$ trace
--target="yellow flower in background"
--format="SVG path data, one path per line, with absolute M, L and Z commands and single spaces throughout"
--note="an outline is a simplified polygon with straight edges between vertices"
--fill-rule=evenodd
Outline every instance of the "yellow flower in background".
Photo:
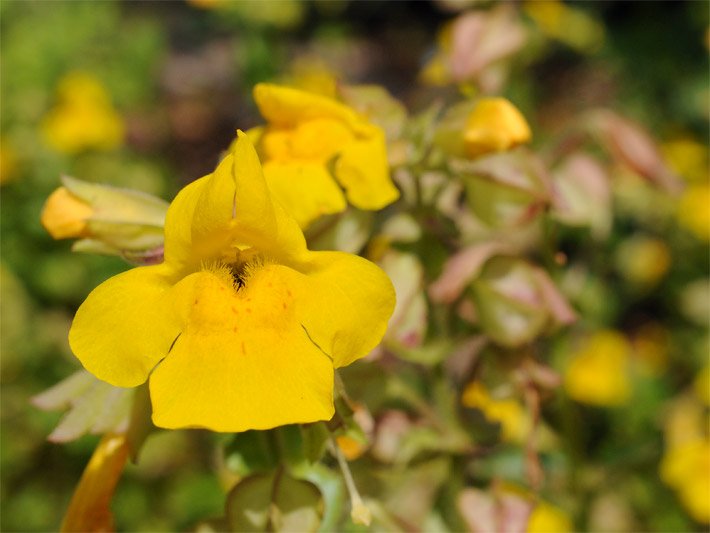
M 74 154 L 88 149 L 109 150 L 116 148 L 123 142 L 125 126 L 121 117 L 112 106 L 108 93 L 98 80 L 89 74 L 81 72 L 73 72 L 60 79 L 57 91 L 58 103 L 44 118 L 41 125 L 41 130 L 46 141 L 52 148 L 61 153 Z
M 695 520 L 702 523 L 710 523 L 710 439 L 706 438 L 702 439 L 694 439 L 669 448 L 664 455 L 660 467 L 660 474 L 664 482 L 675 489 L 682 505 Z
M 461 401 L 465 407 L 479 409 L 489 421 L 496 422 L 501 425 L 501 433 L 503 440 L 511 442 L 522 442 L 527 436 L 531 429 L 531 419 L 521 404 L 516 398 L 494 399 L 489 393 L 485 385 L 477 381 L 473 381 L 464 390 Z
M 378 210 L 395 201 L 400 195 L 390 179 L 384 132 L 353 110 L 333 99 L 295 89 L 269 84 L 257 84 L 254 89 L 254 98 L 262 115 L 268 121 L 266 126 L 250 130 L 249 135 L 255 142 L 263 163 L 264 175 L 270 190 L 303 229 L 322 215 L 342 212 L 347 206 L 346 199 L 357 208 L 365 210 Z
M 707 411 L 710 382 L 710 375 L 707 366 L 697 374 L 691 390 L 674 399 L 668 408 L 664 420 L 664 434 L 665 450 L 659 469 L 662 480 L 676 491 L 680 502 L 694 520 L 703 523 L 710 523 L 710 438 L 708 431 L 710 424 Z
M 159 265 L 139 267 L 109 279 L 92 292 L 76 313 L 69 336 L 70 346 L 85 367 L 98 378 L 120 387 L 134 387 L 149 379 L 154 424 L 164 428 L 202 427 L 218 431 L 240 431 L 330 419 L 333 413 L 333 371 L 365 355 L 381 340 L 394 307 L 394 291 L 388 278 L 377 266 L 359 257 L 339 252 L 309 252 L 299 226 L 270 195 L 256 152 L 246 135 L 240 132 L 231 152 L 213 173 L 186 186 L 170 205 L 165 221 L 165 261 Z
M 647 287 L 656 285 L 667 273 L 671 265 L 671 255 L 668 245 L 661 239 L 640 235 L 636 235 L 626 239 L 620 243 L 615 254 L 615 263 L 622 276 L 632 283 Z
M 697 184 L 690 184 L 685 190 L 678 202 L 677 209 L 677 215 L 680 225 L 687 229 L 698 238 L 704 241 L 710 241 L 710 183 L 705 183 Z
M 631 391 L 628 369 L 631 348 L 627 339 L 619 332 L 607 330 L 597 332 L 586 340 L 579 351 L 572 355 L 564 376 L 564 388 L 569 396 L 579 402 L 603 407 L 621 405 L 628 401 Z
M 599 50 L 603 44 L 605 37 L 604 26 L 584 11 L 571 6 L 560 0 L 527 0 L 524 4 L 524 10 L 538 25 L 544 34 L 565 44 L 581 52 L 593 53 Z
M 504 98 L 498 97 L 494 98 L 483 98 L 477 101 L 476 105 L 467 117 L 463 133 L 466 153 L 470 157 L 477 157 L 488 153 L 506 151 L 517 145 L 529 142 L 531 138 L 531 131 L 525 118 L 511 102 Z
M 708 148 L 706 144 L 701 143 L 690 137 L 682 137 L 662 144 L 661 151 L 667 163 L 674 172 L 688 181 L 698 183 L 706 182 L 710 178 L 709 174 L 708 159 Z
M 574 531 L 574 527 L 568 515 L 558 508 L 546 502 L 540 501 L 534 508 L 528 520 L 527 533 L 568 533 Z

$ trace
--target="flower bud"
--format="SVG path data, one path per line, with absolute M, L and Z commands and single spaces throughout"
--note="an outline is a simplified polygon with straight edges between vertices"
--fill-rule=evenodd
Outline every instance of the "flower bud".
M 449 108 L 436 129 L 434 141 L 445 153 L 457 157 L 474 159 L 487 154 L 502 152 L 531 140 L 531 130 L 525 118 L 511 102 L 502 97 L 489 97 L 460 103 Z
M 121 256 L 134 262 L 148 264 L 160 261 L 162 257 L 163 227 L 168 204 L 156 197 L 142 192 L 89 183 L 67 177 L 62 177 L 63 186 L 54 191 L 46 202 L 41 215 L 41 223 L 54 239 L 80 238 L 74 245 L 72 250 L 77 251 Z
M 529 142 L 531 138 L 531 133 L 528 123 L 518 109 L 508 99 L 497 97 L 499 98 L 484 98 L 478 101 L 472 112 L 468 115 L 463 133 L 465 148 L 467 156 L 473 158 L 488 153 L 505 151 L 517 145 Z

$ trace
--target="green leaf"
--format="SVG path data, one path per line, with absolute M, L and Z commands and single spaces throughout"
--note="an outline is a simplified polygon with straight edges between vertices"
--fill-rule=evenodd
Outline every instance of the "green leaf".
M 227 498 L 226 509 L 227 520 L 232 531 L 283 531 L 314 532 L 318 530 L 324 512 L 324 503 L 319 489 L 311 482 L 294 478 L 281 468 L 277 472 L 254 474 L 245 478 L 234 487 Z
M 274 493 L 271 517 L 272 526 L 275 531 L 302 532 L 310 531 L 314 532 L 318 530 L 323 515 L 324 505 L 320 492 L 314 484 L 303 480 L 298 480 L 284 473 L 274 480 Z
M 324 455 L 330 435 L 330 433 L 324 423 L 314 423 L 300 426 L 302 434 L 304 455 L 309 462 L 314 463 L 320 460 Z
M 346 490 L 341 476 L 320 463 L 316 463 L 294 471 L 292 473 L 296 478 L 308 481 L 316 485 L 322 494 L 324 501 L 324 512 L 319 529 L 320 532 L 336 531 L 342 515 L 346 500 Z
M 245 476 L 257 472 L 263 472 L 273 470 L 276 466 L 276 455 L 271 442 L 269 440 L 269 431 L 259 431 L 251 430 L 243 432 L 234 435 L 231 441 L 226 445 L 225 452 L 225 462 L 228 469 L 240 476 Z
M 274 474 L 255 474 L 245 478 L 234 487 L 227 497 L 226 510 L 227 520 L 232 531 L 266 531 L 269 519 L 269 508 L 271 501 Z

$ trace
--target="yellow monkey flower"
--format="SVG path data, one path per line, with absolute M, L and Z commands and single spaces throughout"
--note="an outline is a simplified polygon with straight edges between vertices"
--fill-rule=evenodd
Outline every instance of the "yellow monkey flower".
M 213 173 L 190 184 L 179 193 L 168 209 L 165 225 L 165 252 L 163 264 L 135 268 L 109 279 L 92 292 L 76 313 L 69 335 L 70 346 L 85 367 L 97 377 L 119 387 L 135 387 L 148 379 L 155 425 L 166 428 L 201 427 L 219 431 L 239 431 L 326 420 L 333 416 L 333 370 L 366 355 L 381 340 L 396 300 L 390 280 L 377 266 L 359 257 L 339 252 L 309 252 L 302 233 L 294 220 L 272 198 L 254 147 L 244 133 L 240 132 L 232 150 Z
M 90 74 L 81 72 L 72 72 L 61 79 L 57 89 L 58 103 L 43 119 L 41 127 L 46 142 L 59 153 L 75 154 L 87 149 L 104 150 L 112 150 L 120 146 L 124 139 L 125 127 L 123 120 L 113 107 L 108 93 L 102 84 Z
M 263 83 L 254 87 L 254 98 L 261 113 L 267 122 L 266 126 L 250 130 L 249 135 L 254 140 L 264 165 L 264 175 L 271 191 L 303 229 L 322 215 L 342 212 L 347 206 L 346 200 L 359 209 L 378 210 L 395 201 L 400 196 L 390 178 L 387 160 L 385 133 L 352 109 L 334 99 L 292 88 Z

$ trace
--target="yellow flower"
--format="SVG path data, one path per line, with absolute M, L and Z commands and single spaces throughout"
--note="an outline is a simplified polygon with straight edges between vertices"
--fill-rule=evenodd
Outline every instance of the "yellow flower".
M 466 407 L 479 409 L 489 421 L 500 423 L 502 438 L 507 441 L 516 442 L 522 442 L 531 430 L 531 420 L 520 402 L 513 398 L 497 399 L 492 398 L 487 389 L 482 383 L 474 381 L 467 386 L 463 393 L 461 402 Z
M 675 489 L 682 504 L 693 518 L 699 522 L 710 523 L 710 441 L 707 437 L 694 439 L 681 444 L 670 447 L 665 453 L 660 466 L 661 477 L 664 482 Z
M 623 335 L 614 331 L 600 331 L 591 336 L 582 347 L 580 351 L 573 355 L 564 375 L 564 386 L 568 395 L 579 402 L 598 406 L 614 406 L 624 404 L 630 396 L 630 384 L 627 369 L 631 349 L 629 343 Z
M 139 267 L 109 279 L 93 291 L 78 310 L 68 337 L 73 351 L 90 373 L 118 387 L 134 387 L 149 379 L 154 424 L 164 428 L 203 427 L 218 431 L 240 431 L 330 419 L 333 413 L 333 368 L 344 366 L 367 354 L 381 340 L 395 303 L 393 285 L 377 266 L 359 257 L 339 252 L 309 252 L 299 226 L 270 195 L 253 145 L 241 131 L 231 151 L 214 172 L 185 187 L 170 205 L 165 221 L 165 261 L 158 265 Z
M 562 510 L 547 503 L 541 501 L 534 508 L 529 518 L 527 528 L 527 533 L 566 533 L 571 532 L 575 529 L 570 519 Z
M 688 186 L 679 200 L 677 210 L 678 219 L 680 224 L 691 232 L 700 239 L 706 241 L 710 241 L 710 183 L 705 183 L 701 184 L 692 184 Z
M 254 89 L 254 97 L 261 113 L 268 123 L 265 127 L 252 129 L 248 134 L 255 141 L 264 165 L 264 174 L 270 190 L 303 228 L 322 215 L 342 212 L 347 206 L 345 198 L 358 209 L 379 210 L 399 198 L 399 193 L 390 180 L 384 132 L 353 110 L 333 99 L 295 89 L 269 84 L 258 84 Z
M 605 37 L 604 27 L 595 19 L 588 15 L 585 11 L 570 6 L 559 0 L 527 0 L 524 4 L 524 10 L 539 26 L 544 34 L 582 52 L 594 53 L 600 49 L 603 44 Z
M 80 72 L 73 72 L 61 79 L 57 90 L 59 103 L 44 118 L 41 125 L 43 135 L 48 144 L 58 152 L 72 154 L 88 149 L 109 150 L 116 148 L 123 142 L 125 128 L 123 121 L 111 104 L 109 96 L 103 86 L 91 75 Z
M 498 97 L 494 98 L 483 98 L 479 100 L 467 118 L 463 133 L 466 153 L 470 157 L 477 157 L 488 153 L 505 151 L 517 145 L 529 142 L 531 138 L 531 133 L 528 123 L 520 112 L 511 102 L 504 98 Z
M 683 137 L 663 143 L 661 147 L 662 154 L 673 171 L 690 182 L 701 183 L 708 179 L 708 148 L 705 143 L 701 143 L 690 137 Z
M 667 273 L 671 265 L 672 260 L 669 248 L 663 240 L 641 235 L 635 235 L 621 242 L 617 249 L 615 256 L 615 262 L 622 276 L 631 282 L 640 286 L 651 287 L 657 284 Z

